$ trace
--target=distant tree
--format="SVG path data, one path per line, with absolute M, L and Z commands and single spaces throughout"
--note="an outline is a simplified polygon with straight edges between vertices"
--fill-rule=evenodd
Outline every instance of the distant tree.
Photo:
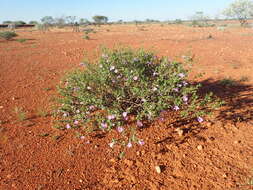
M 81 18 L 79 21 L 79 24 L 82 25 L 89 24 L 90 23 L 88 19 Z
M 197 12 L 192 16 L 192 20 L 201 22 L 205 22 L 206 23 L 208 21 L 209 17 L 205 15 L 204 14 L 202 11 L 198 11 L 200 12 Z
M 99 24 L 103 23 L 107 23 L 108 21 L 108 17 L 104 16 L 97 15 L 92 17 L 94 18 L 93 19 L 95 23 Z
M 67 16 L 65 19 L 67 24 L 69 25 L 73 25 L 76 21 L 76 16 Z
M 11 22 L 14 23 L 16 25 L 23 25 L 27 23 L 23 21 L 13 21 L 15 22 Z
M 208 26 L 208 20 L 211 19 L 202 12 L 203 11 L 199 11 L 195 13 L 191 18 L 192 22 L 192 26 L 197 26 L 199 27 Z
M 228 8 L 226 8 L 223 12 L 224 15 L 230 18 L 235 18 L 240 21 L 241 26 L 245 25 L 247 23 L 247 19 L 249 19 L 253 17 L 253 1 L 249 0 L 235 0 L 234 2 L 230 4 Z
M 54 21 L 54 18 L 51 16 L 46 16 L 42 18 L 41 21 L 43 24 L 48 25 L 53 25 Z
M 182 20 L 180 19 L 176 19 L 174 22 L 174 24 L 182 24 Z
M 39 23 L 36 21 L 30 21 L 29 24 L 36 25 Z
M 4 21 L 1 23 L 6 24 L 10 24 L 14 22 L 10 21 Z
M 146 19 L 145 22 L 149 23 L 153 23 L 160 22 L 159 20 L 150 19 Z
M 54 20 L 54 24 L 59 27 L 61 28 L 64 27 L 65 23 L 66 25 L 66 19 L 63 15 L 62 17 L 55 18 Z
M 122 24 L 123 22 L 123 20 L 121 19 L 117 21 L 118 24 Z

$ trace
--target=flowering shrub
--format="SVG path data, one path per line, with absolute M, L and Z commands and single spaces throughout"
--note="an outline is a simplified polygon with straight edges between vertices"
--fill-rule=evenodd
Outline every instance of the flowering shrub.
M 212 94 L 208 94 L 203 97 L 197 94 L 200 85 L 193 85 L 187 81 L 187 75 L 188 71 L 183 68 L 181 63 L 170 61 L 165 57 L 159 58 L 152 53 L 142 50 L 135 51 L 127 48 L 122 48 L 114 50 L 103 49 L 102 55 L 96 63 L 92 64 L 82 64 L 85 68 L 69 74 L 58 88 L 61 96 L 59 99 L 60 103 L 57 112 L 64 124 L 64 129 L 70 129 L 81 128 L 83 132 L 100 131 L 109 132 L 114 129 L 121 135 L 120 138 L 109 143 L 111 148 L 117 145 L 121 145 L 127 148 L 131 148 L 136 143 L 143 146 L 144 141 L 136 136 L 136 131 L 140 128 L 144 126 L 146 122 L 150 122 L 158 118 L 160 114 L 166 110 L 177 112 L 183 117 L 190 118 L 195 118 L 199 122 L 204 122 L 203 116 L 207 114 L 211 108 L 217 105 L 217 101 L 212 100 Z

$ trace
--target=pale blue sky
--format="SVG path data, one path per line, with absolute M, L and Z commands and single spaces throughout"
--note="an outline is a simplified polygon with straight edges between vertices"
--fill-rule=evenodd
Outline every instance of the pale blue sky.
M 116 21 L 120 19 L 125 20 L 144 20 L 148 18 L 161 20 L 176 19 L 187 19 L 197 11 L 202 11 L 210 16 L 216 16 L 234 0 L 0 0 L 0 22 L 7 20 L 22 20 L 26 21 L 35 20 L 39 20 L 44 16 L 50 16 L 57 17 L 70 15 L 91 20 L 92 16 L 97 15 L 103 15 L 108 17 L 110 21 Z

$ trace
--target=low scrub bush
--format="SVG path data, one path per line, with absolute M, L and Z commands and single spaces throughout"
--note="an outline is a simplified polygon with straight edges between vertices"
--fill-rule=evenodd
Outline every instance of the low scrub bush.
M 15 40 L 21 43 L 23 43 L 27 41 L 27 39 L 22 39 L 24 38 L 20 39 Z
M 128 48 L 120 48 L 115 50 L 103 49 L 101 57 L 94 64 L 85 64 L 85 69 L 77 70 L 69 74 L 61 83 L 58 88 L 60 94 L 59 103 L 56 112 L 59 121 L 64 123 L 64 129 L 81 129 L 82 137 L 89 132 L 96 131 L 108 132 L 115 130 L 120 134 L 120 138 L 111 140 L 110 147 L 120 145 L 126 148 L 132 147 L 134 143 L 141 145 L 145 142 L 138 137 L 136 132 L 146 124 L 158 119 L 164 111 L 170 111 L 177 112 L 182 118 L 196 118 L 197 121 L 202 122 L 205 115 L 211 110 L 219 105 L 219 101 L 214 100 L 211 93 L 204 95 L 198 95 L 198 91 L 200 85 L 194 85 L 187 81 L 188 70 L 184 69 L 181 63 L 170 61 L 165 57 L 160 58 L 156 56 L 151 52 L 140 50 L 135 51 Z
M 5 32 L 0 32 L 0 38 L 2 38 L 6 40 L 9 40 L 17 36 L 18 36 L 15 32 L 9 31 L 3 31 Z

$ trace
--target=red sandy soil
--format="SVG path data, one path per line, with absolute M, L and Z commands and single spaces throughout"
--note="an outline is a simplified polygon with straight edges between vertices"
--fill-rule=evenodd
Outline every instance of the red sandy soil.
M 15 41 L 0 41 L 0 174 L 0 189 L 5 190 L 66 190 L 99 189 L 112 190 L 116 189 L 129 190 L 224 190 L 253 189 L 249 184 L 249 180 L 253 178 L 253 90 L 253 29 L 247 28 L 228 28 L 223 31 L 216 28 L 194 28 L 185 26 L 161 25 L 142 25 L 137 27 L 133 25 L 95 27 L 97 33 L 90 34 L 91 40 L 82 39 L 83 33 L 74 33 L 69 30 L 54 30 L 44 33 L 27 29 L 17 31 L 19 38 L 29 39 L 22 43 Z M 92 60 L 96 57 L 96 51 L 100 45 L 111 47 L 118 44 L 126 45 L 136 48 L 141 47 L 154 50 L 160 55 L 168 56 L 172 59 L 181 60 L 183 55 L 194 57 L 193 73 L 205 72 L 205 76 L 198 80 L 204 84 L 204 90 L 211 90 L 228 103 L 200 125 L 195 121 L 177 121 L 171 113 L 166 114 L 165 121 L 156 121 L 148 128 L 141 130 L 138 135 L 145 140 L 145 146 L 135 146 L 127 151 L 123 160 L 117 159 L 117 155 L 108 145 L 114 134 L 110 134 L 103 137 L 93 135 L 82 140 L 76 137 L 73 130 L 64 131 L 53 128 L 53 116 L 42 117 L 38 114 L 39 110 L 51 111 L 52 98 L 56 93 L 56 86 L 67 71 L 75 68 L 79 68 L 85 54 Z M 229 77 L 238 81 L 244 78 L 245 80 L 233 86 L 222 86 L 219 81 Z M 18 122 L 17 115 L 14 111 L 15 107 L 22 108 L 27 114 L 27 120 Z M 176 131 L 177 128 L 182 129 L 184 133 L 181 137 Z M 162 173 L 157 173 L 155 166 L 160 166 Z M 209 34 L 213 37 L 208 38 Z

